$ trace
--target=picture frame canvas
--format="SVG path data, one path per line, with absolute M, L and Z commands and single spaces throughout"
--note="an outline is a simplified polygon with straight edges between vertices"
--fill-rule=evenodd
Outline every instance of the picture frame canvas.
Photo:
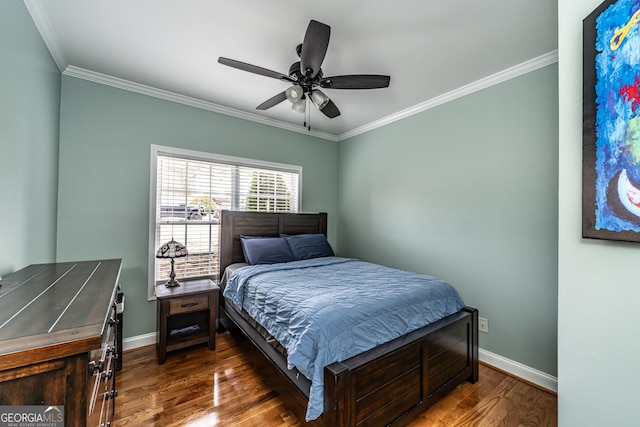
M 582 234 L 584 238 L 591 238 L 640 242 L 640 14 L 640 0 L 606 0 L 583 21 L 583 183 Z

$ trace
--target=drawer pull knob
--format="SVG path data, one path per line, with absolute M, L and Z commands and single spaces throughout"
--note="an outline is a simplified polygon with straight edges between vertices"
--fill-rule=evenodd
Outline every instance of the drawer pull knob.
M 104 360 L 99 360 L 97 363 L 94 361 L 89 362 L 89 375 L 93 375 L 93 373 L 97 370 L 98 372 L 102 372 L 104 368 Z
M 192 303 L 186 303 L 181 305 L 181 307 L 185 308 L 190 307 L 196 306 L 199 303 L 195 302 L 190 302 Z
M 103 394 L 103 400 L 106 401 L 111 399 L 115 399 L 115 396 L 116 398 L 118 394 L 117 390 L 110 390 L 112 391 L 108 391 Z

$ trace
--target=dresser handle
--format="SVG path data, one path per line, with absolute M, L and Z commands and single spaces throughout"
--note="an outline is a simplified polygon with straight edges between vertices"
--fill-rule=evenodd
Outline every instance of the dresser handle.
M 89 362 L 89 375 L 93 375 L 93 373 L 97 370 L 98 372 L 102 372 L 104 368 L 104 360 L 99 360 L 97 363 L 94 361 Z
M 103 400 L 106 401 L 111 399 L 115 399 L 118 393 L 117 390 L 113 390 L 113 389 L 110 391 L 104 392 L 103 396 Z
M 199 303 L 195 302 L 190 302 L 192 303 L 186 303 L 181 305 L 181 307 L 185 308 L 190 307 L 196 306 Z

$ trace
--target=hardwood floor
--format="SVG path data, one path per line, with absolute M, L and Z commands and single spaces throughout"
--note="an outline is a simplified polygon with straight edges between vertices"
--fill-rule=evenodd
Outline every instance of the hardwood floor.
M 123 356 L 123 369 L 117 373 L 116 415 L 112 426 L 185 426 L 198 427 L 221 426 L 302 426 L 280 397 L 268 386 L 235 339 L 227 333 L 217 334 L 217 349 L 211 352 L 204 345 L 169 353 L 164 365 L 157 365 L 155 346 L 149 346 L 125 352 Z M 486 427 L 505 426 L 557 426 L 557 396 L 481 364 L 480 379 L 476 384 L 464 383 L 422 415 L 409 427 L 470 426 Z

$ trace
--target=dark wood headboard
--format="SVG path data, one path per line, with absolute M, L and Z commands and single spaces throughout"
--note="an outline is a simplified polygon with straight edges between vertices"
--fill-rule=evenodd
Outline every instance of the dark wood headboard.
M 220 267 L 220 280 L 226 267 L 233 263 L 246 262 L 243 253 L 240 241 L 240 235 L 246 235 L 270 237 L 285 234 L 327 234 L 327 213 L 275 213 L 234 211 L 222 210 L 220 218 L 219 251 Z

